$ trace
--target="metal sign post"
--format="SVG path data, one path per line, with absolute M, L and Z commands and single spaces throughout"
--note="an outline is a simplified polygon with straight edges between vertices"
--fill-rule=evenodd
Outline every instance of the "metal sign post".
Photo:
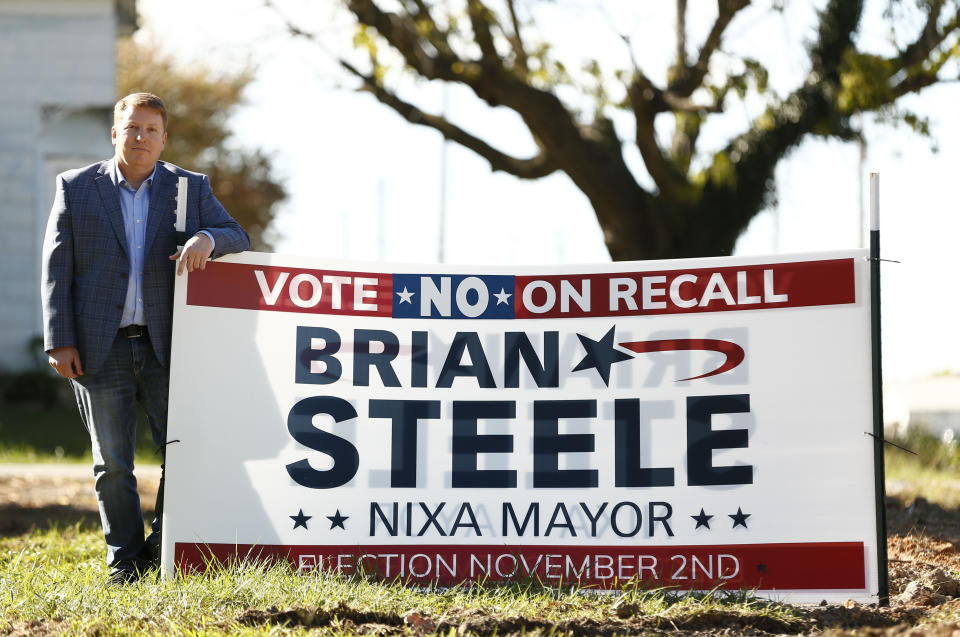
M 870 276 L 871 298 L 871 326 L 874 450 L 878 574 L 878 601 L 881 606 L 889 605 L 889 594 L 887 564 L 887 544 L 885 502 L 884 434 L 882 400 L 881 329 L 880 296 L 880 249 L 879 226 L 879 173 L 870 173 Z

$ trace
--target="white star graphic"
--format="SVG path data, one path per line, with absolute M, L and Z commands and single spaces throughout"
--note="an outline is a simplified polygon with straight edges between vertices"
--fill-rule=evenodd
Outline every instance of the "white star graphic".
M 498 299 L 497 305 L 504 304 L 508 304 L 508 298 L 513 294 L 506 293 L 504 288 L 502 286 L 500 293 L 492 295 Z
M 400 303 L 408 303 L 412 304 L 411 297 L 416 293 L 408 291 L 406 286 L 404 286 L 403 291 L 395 293 L 400 297 Z

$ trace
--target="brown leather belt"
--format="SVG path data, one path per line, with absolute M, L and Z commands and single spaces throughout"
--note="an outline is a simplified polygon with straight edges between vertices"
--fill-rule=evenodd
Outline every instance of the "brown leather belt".
M 130 325 L 125 327 L 121 327 L 118 332 L 121 336 L 129 339 L 138 338 L 147 336 L 147 326 L 143 325 Z

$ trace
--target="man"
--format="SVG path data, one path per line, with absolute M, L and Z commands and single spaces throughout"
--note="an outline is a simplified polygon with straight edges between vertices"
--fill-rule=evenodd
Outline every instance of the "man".
M 112 159 L 60 174 L 43 246 L 42 289 L 44 344 L 51 366 L 72 385 L 83 422 L 91 435 L 96 491 L 111 570 L 108 582 L 118 584 L 134 581 L 158 556 L 163 478 L 151 535 L 146 540 L 133 466 L 137 401 L 146 412 L 154 441 L 161 449 L 166 443 L 166 430 L 174 274 L 203 269 L 209 259 L 249 249 L 249 237 L 214 197 L 207 177 L 158 160 L 167 140 L 167 112 L 159 96 L 137 92 L 116 102 L 111 136 L 116 153 Z M 178 251 L 175 226 L 178 177 L 188 178 L 185 245 Z

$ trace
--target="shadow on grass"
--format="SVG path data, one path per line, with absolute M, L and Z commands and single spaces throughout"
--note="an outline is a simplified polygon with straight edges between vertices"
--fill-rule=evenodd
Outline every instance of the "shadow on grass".
M 956 549 L 960 549 L 960 507 L 945 507 L 935 502 L 931 502 L 922 497 L 911 497 L 903 499 L 887 495 L 885 502 L 888 534 L 905 536 L 917 534 L 926 534 L 939 536 L 953 544 Z

